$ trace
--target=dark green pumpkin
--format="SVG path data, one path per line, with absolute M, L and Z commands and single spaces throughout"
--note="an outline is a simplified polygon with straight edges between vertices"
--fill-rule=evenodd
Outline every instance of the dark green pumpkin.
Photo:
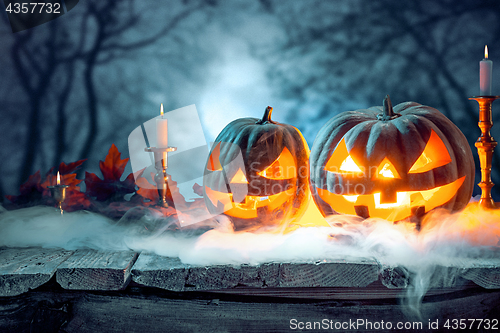
M 344 112 L 330 119 L 320 130 L 311 149 L 310 162 L 310 182 L 314 200 L 324 217 L 335 213 L 354 214 L 364 217 L 378 217 L 394 221 L 400 220 L 417 214 L 422 214 L 436 207 L 442 207 L 453 211 L 463 209 L 470 200 L 474 184 L 474 163 L 472 153 L 467 140 L 458 127 L 436 109 L 411 102 L 399 104 L 393 108 L 387 95 L 383 107 L 374 107 L 367 109 Z
M 308 174 L 308 165 L 309 149 L 301 133 L 294 127 L 271 120 L 272 108 L 268 106 L 262 119 L 252 118 L 237 119 L 226 126 L 217 137 L 207 160 L 203 182 L 204 197 L 208 210 L 213 214 L 223 214 L 229 217 L 233 222 L 235 230 L 249 230 L 265 227 L 285 227 L 290 223 L 297 220 L 303 214 L 309 193 Z

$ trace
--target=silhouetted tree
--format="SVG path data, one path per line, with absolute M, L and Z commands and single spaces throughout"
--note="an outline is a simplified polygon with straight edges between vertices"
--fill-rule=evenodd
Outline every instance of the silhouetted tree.
M 119 58 L 121 54 L 139 49 L 148 46 L 162 38 L 175 28 L 178 24 L 205 5 L 204 1 L 186 5 L 181 11 L 160 24 L 161 28 L 149 35 L 132 40 L 122 37 L 142 23 L 141 11 L 135 8 L 135 0 L 109 0 L 105 2 L 99 1 L 88 1 L 87 6 L 88 19 L 93 19 L 96 23 L 93 42 L 89 49 L 80 56 L 85 65 L 84 76 L 84 85 L 88 102 L 88 112 L 90 123 L 87 132 L 87 136 L 80 153 L 80 160 L 89 156 L 98 134 L 98 105 L 94 73 L 96 66 Z
M 75 86 L 82 86 L 86 97 L 85 105 L 87 120 L 79 112 L 80 124 L 87 123 L 85 139 L 81 140 L 79 158 L 84 159 L 90 156 L 96 139 L 99 134 L 98 120 L 99 116 L 98 89 L 95 74 L 97 67 L 109 64 L 138 50 L 152 44 L 165 37 L 191 15 L 207 5 L 213 5 L 208 1 L 185 1 L 177 3 L 169 3 L 164 20 L 153 24 L 145 14 L 144 4 L 136 0 L 91 0 L 78 4 L 81 8 L 65 15 L 73 15 L 73 20 L 67 20 L 65 16 L 38 27 L 17 33 L 12 35 L 13 41 L 10 53 L 16 76 L 27 99 L 26 104 L 29 109 L 28 124 L 18 179 L 18 184 L 22 183 L 32 173 L 38 158 L 42 155 L 43 149 L 41 145 L 43 126 L 47 124 L 50 112 L 54 110 L 57 117 L 55 131 L 55 146 L 52 164 L 57 165 L 67 149 L 69 140 L 74 139 L 75 132 L 68 138 L 68 120 L 67 111 L 70 95 Z M 150 28 L 145 32 L 141 30 L 145 25 Z M 154 1 L 149 6 L 159 6 Z M 73 142 L 72 147 L 79 146 Z M 157 8 L 148 8 L 153 11 Z

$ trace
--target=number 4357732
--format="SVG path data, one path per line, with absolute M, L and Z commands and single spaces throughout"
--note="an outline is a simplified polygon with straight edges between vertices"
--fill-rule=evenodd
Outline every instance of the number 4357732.
M 61 4 L 57 2 L 53 4 L 48 2 L 46 3 L 41 3 L 31 2 L 29 3 L 9 3 L 5 10 L 9 13 L 16 13 L 14 14 L 23 13 L 25 14 L 30 13 L 32 14 L 37 13 L 39 14 L 44 13 L 50 14 L 52 13 L 56 14 L 60 14 Z
M 468 329 L 475 329 L 498 330 L 499 328 L 499 323 L 498 319 L 452 319 L 448 319 L 443 326 L 444 328 L 449 329 L 454 329 L 452 330 L 461 329 L 461 330 Z

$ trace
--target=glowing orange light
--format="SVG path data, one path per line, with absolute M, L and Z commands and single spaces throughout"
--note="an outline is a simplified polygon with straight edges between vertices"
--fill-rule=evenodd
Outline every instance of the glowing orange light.
M 354 203 L 357 201 L 358 197 L 358 195 L 346 195 L 342 196 L 348 201 Z
M 220 171 L 223 169 L 219 160 L 220 154 L 220 144 L 219 142 L 213 150 L 212 153 L 209 158 L 209 162 L 207 164 L 207 170 L 212 171 Z
M 325 170 L 336 173 L 343 172 L 352 172 L 359 173 L 363 172 L 361 169 L 352 158 L 348 152 L 347 148 L 344 137 L 339 143 L 332 154 L 332 155 L 325 166 Z
M 391 179 L 396 178 L 401 178 L 395 168 L 393 164 L 389 161 L 387 157 L 386 156 L 377 169 L 377 178 L 387 178 Z
M 354 161 L 351 156 L 348 156 L 342 163 L 339 169 L 340 171 L 351 172 L 362 172 L 362 170 L 358 167 Z
M 485 49 L 484 53 L 485 55 L 485 59 L 488 59 L 488 49 L 487 45 L 485 45 Z
M 326 202 L 336 211 L 340 213 L 347 214 L 356 215 L 355 206 L 367 206 L 371 217 L 377 217 L 392 221 L 399 221 L 412 215 L 411 208 L 417 206 L 425 206 L 425 213 L 448 202 L 456 193 L 465 180 L 465 175 L 451 183 L 442 186 L 427 190 L 417 191 L 397 192 L 397 199 L 395 203 L 381 203 L 381 193 L 354 195 L 341 195 L 332 193 L 325 189 L 317 188 L 319 196 Z M 417 201 L 415 198 L 421 198 Z
M 163 118 L 164 114 L 164 110 L 163 103 L 161 103 L 160 112 L 161 117 Z
M 246 177 L 241 168 L 236 172 L 236 173 L 232 179 L 231 178 L 231 183 L 242 184 L 247 184 L 248 182 Z
M 58 185 L 60 185 L 61 181 L 60 179 L 60 175 L 59 171 L 57 172 L 56 183 Z
M 279 157 L 268 167 L 264 170 L 257 174 L 261 176 L 270 179 L 290 179 L 296 177 L 297 172 L 294 159 L 287 147 L 284 147 Z
M 265 196 L 253 196 L 247 195 L 242 203 L 233 202 L 233 193 L 228 193 L 216 191 L 206 187 L 205 190 L 207 196 L 214 206 L 218 208 L 218 201 L 223 205 L 223 209 L 220 213 L 224 212 L 227 215 L 240 218 L 249 219 L 257 217 L 257 208 L 263 207 L 267 207 L 272 211 L 280 206 L 292 196 L 296 189 L 292 187 L 282 192 L 273 195 Z
M 434 130 L 432 130 L 431 135 L 422 153 L 412 166 L 408 173 L 421 173 L 432 170 L 436 168 L 447 164 L 451 162 L 452 160 L 448 151 L 445 145 Z

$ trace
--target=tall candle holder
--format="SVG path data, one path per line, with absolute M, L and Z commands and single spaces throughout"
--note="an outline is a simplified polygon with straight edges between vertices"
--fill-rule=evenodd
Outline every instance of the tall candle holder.
M 68 185 L 64 185 L 59 184 L 52 186 L 48 186 L 51 192 L 52 197 L 56 200 L 57 204 L 58 209 L 59 208 L 61 215 L 63 214 L 62 204 L 66 198 L 66 189 L 70 186 Z
M 500 96 L 475 96 L 468 99 L 477 101 L 479 104 L 479 120 L 478 125 L 481 130 L 481 134 L 475 144 L 477 148 L 480 162 L 481 172 L 481 181 L 478 185 L 482 191 L 480 201 L 479 203 L 481 207 L 490 209 L 497 208 L 491 195 L 491 190 L 494 184 L 491 180 L 492 159 L 494 150 L 497 145 L 497 143 L 490 134 L 490 131 L 493 125 L 492 118 L 492 104 L 495 100 L 500 98 Z
M 165 207 L 169 207 L 167 200 L 168 180 L 167 170 L 168 166 L 168 153 L 178 150 L 176 147 L 170 147 L 162 148 L 152 147 L 148 147 L 144 149 L 147 152 L 153 152 L 154 154 L 155 168 L 157 172 L 154 178 L 159 196 L 158 205 Z

